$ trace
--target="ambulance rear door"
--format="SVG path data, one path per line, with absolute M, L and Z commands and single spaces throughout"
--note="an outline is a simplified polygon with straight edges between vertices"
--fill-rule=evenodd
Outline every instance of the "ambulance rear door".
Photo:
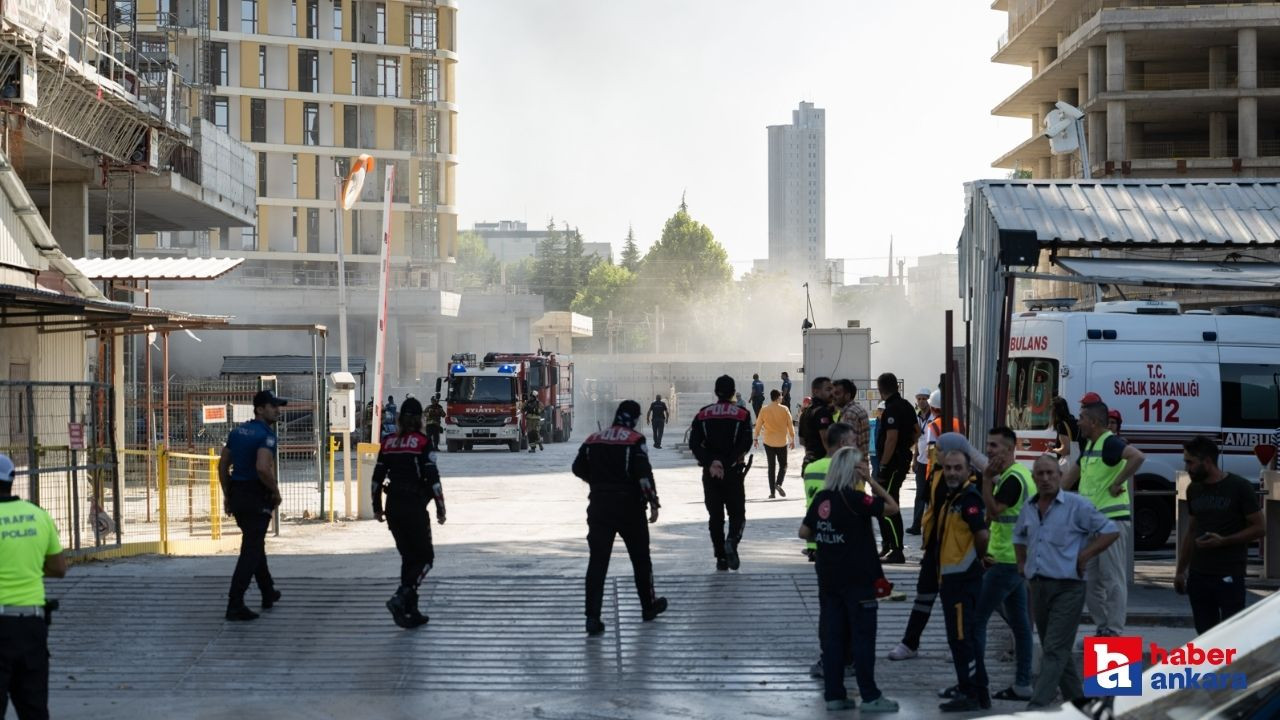
M 1015 317 L 1011 325 L 1009 359 L 1007 368 L 1008 400 L 1006 411 L 1006 423 L 1018 436 L 1016 459 L 1028 465 L 1057 445 L 1057 437 L 1052 427 L 1051 408 L 1053 398 L 1060 393 L 1060 380 L 1065 354 L 1070 352 L 1066 345 L 1070 315 L 1065 313 L 1031 314 Z
M 1261 466 L 1254 453 L 1254 446 L 1272 443 L 1272 436 L 1280 426 L 1280 319 L 1242 316 L 1217 316 L 1220 360 L 1221 392 L 1221 468 L 1253 481 L 1259 479 Z

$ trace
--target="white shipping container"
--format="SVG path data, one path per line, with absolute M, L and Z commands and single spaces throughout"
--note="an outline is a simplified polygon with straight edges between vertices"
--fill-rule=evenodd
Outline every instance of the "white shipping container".
M 871 344 L 870 328 L 811 328 L 803 332 L 803 374 L 806 380 L 823 376 L 835 379 L 847 378 L 858 384 L 860 391 L 866 389 L 862 386 L 871 378 L 870 348 Z M 807 394 L 793 388 L 793 398 Z

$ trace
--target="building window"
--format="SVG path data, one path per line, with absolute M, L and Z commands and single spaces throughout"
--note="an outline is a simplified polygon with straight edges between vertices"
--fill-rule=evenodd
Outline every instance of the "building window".
M 341 0 L 333 0 L 333 40 L 338 41 L 343 41 L 343 18 Z
M 214 85 L 221 86 L 226 86 L 230 85 L 229 78 L 229 48 L 227 43 L 223 42 L 215 42 L 211 44 L 211 67 L 213 76 L 212 79 Z
M 319 36 L 318 20 L 319 10 L 318 0 L 306 0 L 306 15 L 305 24 L 306 37 L 318 40 Z
M 400 82 L 399 71 L 400 67 L 398 58 L 387 56 L 378 56 L 376 68 L 377 76 L 377 97 L 398 97 Z
M 291 221 L 293 245 L 292 251 L 297 252 L 298 250 L 298 212 L 297 208 L 293 208 L 291 214 Z
M 296 0 L 291 0 L 291 4 L 290 6 L 291 10 L 290 14 L 291 18 L 291 37 L 297 37 L 297 4 Z
M 406 24 L 409 35 L 409 46 L 413 49 L 434 49 L 436 45 L 436 16 L 434 12 L 419 8 L 406 8 Z
M 304 103 L 302 120 L 303 124 L 303 145 L 319 145 L 320 136 L 319 121 L 319 103 Z
M 393 181 L 393 202 L 400 203 L 409 203 L 410 180 L 407 162 L 401 160 L 393 161 L 395 169 L 395 175 Z
M 294 197 L 297 198 L 298 174 L 298 155 L 294 153 L 291 157 L 291 174 L 292 180 L 291 184 L 294 189 Z M 296 236 L 296 219 L 295 221 L 295 238 Z
M 307 252 L 314 253 L 320 253 L 319 213 L 319 209 L 315 208 L 308 208 L 306 212 L 306 222 Z
M 241 229 L 240 234 L 240 249 L 251 251 L 257 250 L 258 242 L 258 235 L 256 226 Z
M 298 76 L 298 90 L 305 92 L 318 92 L 319 68 L 319 61 L 318 50 L 312 49 L 299 49 Z
M 263 89 L 267 88 L 267 74 L 266 70 L 267 62 L 267 49 L 265 45 L 259 45 L 258 54 L 258 88 Z
M 414 109 L 409 109 L 395 108 L 394 135 L 395 149 L 400 150 L 414 150 Z
M 351 77 L 351 88 L 350 92 L 353 96 L 358 94 L 358 56 L 353 52 L 351 59 L 350 75 Z
M 218 25 L 217 29 L 220 31 L 227 31 L 229 28 L 228 22 L 229 10 L 229 0 L 218 0 Z
M 349 104 L 344 106 L 343 111 L 343 145 L 347 148 L 359 148 L 359 119 L 358 107 L 354 105 Z
M 259 197 L 267 197 L 267 153 L 262 152 L 258 154 L 258 193 Z
M 321 198 L 320 190 L 321 184 L 321 164 L 319 155 L 312 155 L 313 165 L 314 188 L 313 197 L 317 199 Z
M 258 23 L 258 5 L 257 0 L 241 0 L 241 33 L 256 34 Z
M 229 107 L 228 98 L 223 96 L 214 96 L 211 101 L 212 115 L 211 121 L 220 129 L 225 132 L 229 132 Z
M 375 42 L 379 45 L 385 45 L 387 41 L 386 36 L 386 6 L 378 3 L 375 7 Z
M 267 142 L 267 117 L 266 100 L 261 98 L 251 98 L 251 142 Z

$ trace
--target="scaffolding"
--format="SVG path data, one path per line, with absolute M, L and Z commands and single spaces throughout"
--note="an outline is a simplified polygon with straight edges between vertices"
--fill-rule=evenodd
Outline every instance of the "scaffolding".
M 412 101 L 415 107 L 415 138 L 414 159 L 417 164 L 416 188 L 408 217 L 408 243 L 411 261 L 430 261 L 438 258 L 438 218 L 440 158 L 439 117 L 438 108 L 440 83 L 437 3 L 433 0 L 423 0 L 418 4 L 422 10 L 421 18 L 413 22 L 420 22 L 422 27 L 410 27 L 410 65 Z

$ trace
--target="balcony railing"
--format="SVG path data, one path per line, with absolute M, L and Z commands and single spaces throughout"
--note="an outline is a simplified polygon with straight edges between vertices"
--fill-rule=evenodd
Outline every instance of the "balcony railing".
M 1225 159 L 1238 157 L 1238 145 L 1233 137 L 1214 155 L 1210 143 L 1205 140 L 1149 141 L 1129 144 L 1130 157 L 1135 160 L 1198 159 L 1217 157 Z M 1273 157 L 1280 156 L 1280 140 L 1258 140 L 1258 157 Z
M 1218 75 L 1218 82 L 1214 85 L 1214 74 L 1207 72 L 1176 72 L 1174 73 L 1144 73 L 1127 75 L 1127 89 L 1131 91 L 1149 90 L 1154 91 L 1223 89 L 1235 89 L 1239 87 L 1237 73 L 1226 73 Z M 1280 71 L 1267 70 L 1257 72 L 1257 88 L 1280 88 Z

